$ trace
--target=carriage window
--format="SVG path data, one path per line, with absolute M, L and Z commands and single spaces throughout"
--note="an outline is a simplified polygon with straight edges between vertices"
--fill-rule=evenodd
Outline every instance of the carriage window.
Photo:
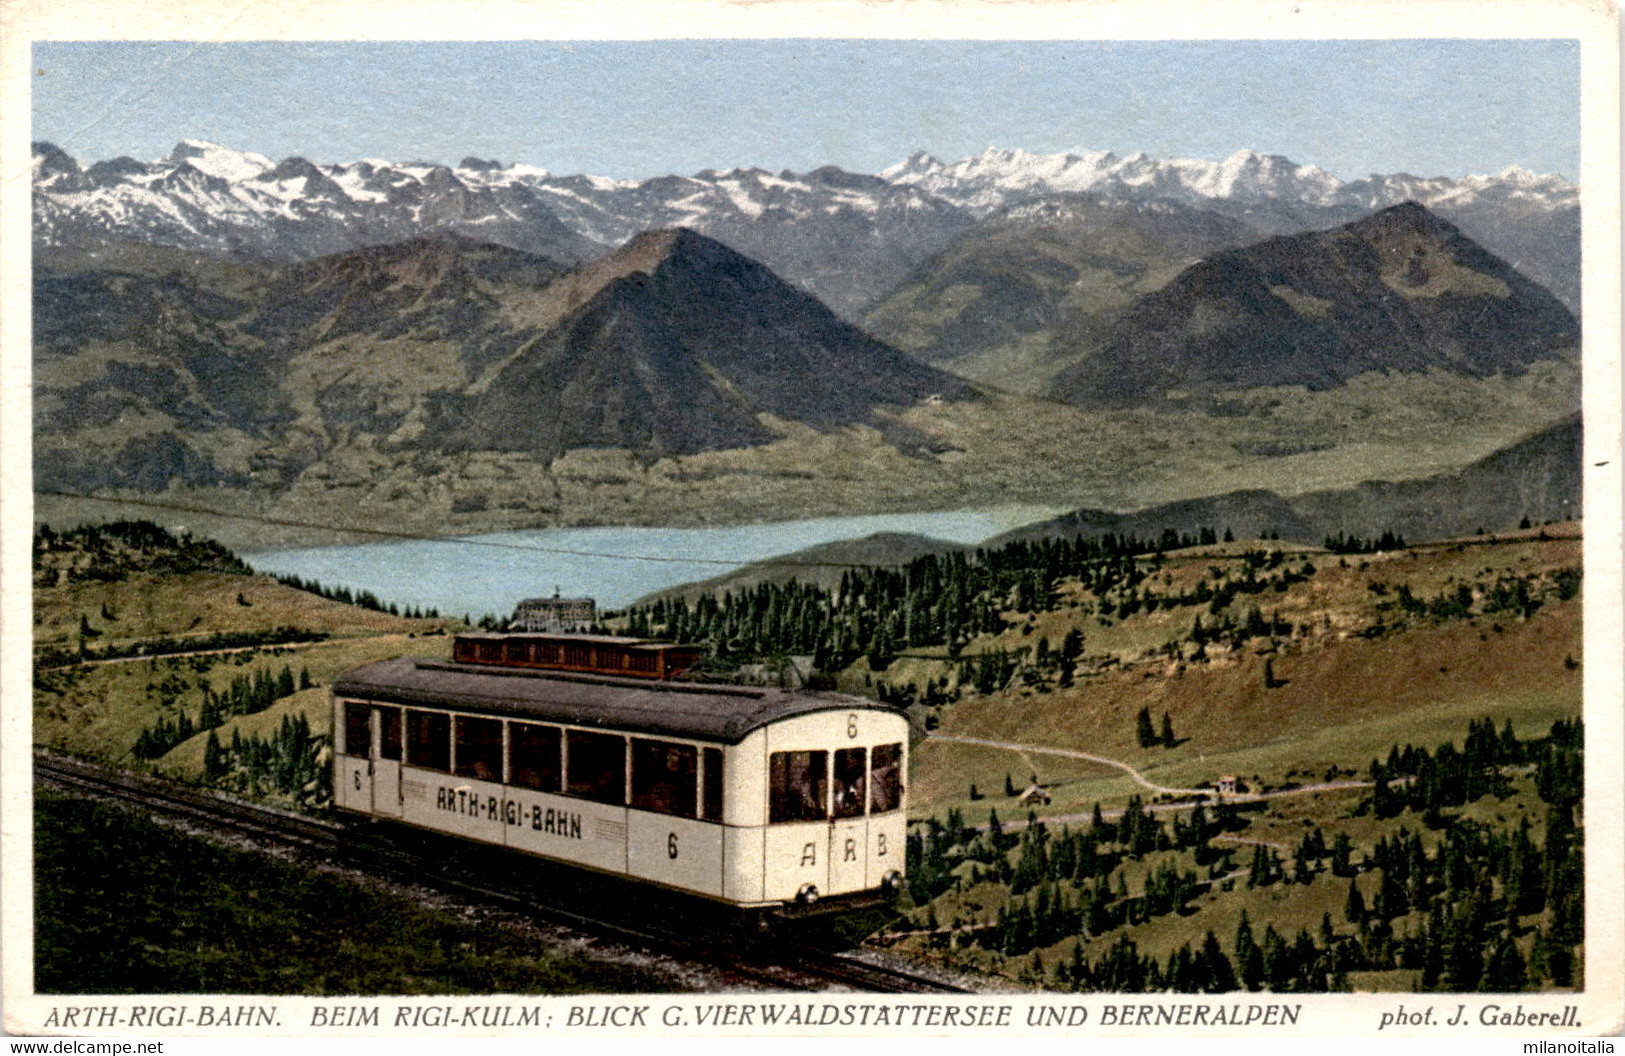
M 640 809 L 691 818 L 696 816 L 698 751 L 693 746 L 634 738 L 632 742 L 632 805 Z
M 351 701 L 345 703 L 344 720 L 345 754 L 353 756 L 369 756 L 371 747 L 370 722 L 371 707 L 367 704 Z
M 872 813 L 882 813 L 898 809 L 901 805 L 903 786 L 902 761 L 902 743 L 876 746 L 870 752 L 870 808 Z
M 557 792 L 560 788 L 560 752 L 561 732 L 558 728 L 521 723 L 513 723 L 510 728 L 510 782 L 515 785 L 546 792 Z
M 455 720 L 456 741 L 455 774 L 488 781 L 500 781 L 502 774 L 502 725 L 500 720 L 459 716 Z
M 827 751 L 795 751 L 774 753 L 770 756 L 770 822 L 814 820 L 826 818 Z
M 704 779 L 704 790 L 702 816 L 705 820 L 720 821 L 722 817 L 723 791 L 723 751 L 717 748 L 705 748 L 703 751 Z
M 402 728 L 401 709 L 394 707 L 384 707 L 375 709 L 379 712 L 381 729 L 380 759 L 398 761 L 402 756 Z
M 444 713 L 415 710 L 407 711 L 407 762 L 413 766 L 443 771 L 450 771 L 450 716 Z
M 567 790 L 569 794 L 605 803 L 625 805 L 625 739 L 621 736 L 572 730 L 568 732 L 567 753 L 568 763 Z
M 866 771 L 865 748 L 850 748 L 836 751 L 834 759 L 834 817 L 841 818 L 860 816 L 865 812 Z

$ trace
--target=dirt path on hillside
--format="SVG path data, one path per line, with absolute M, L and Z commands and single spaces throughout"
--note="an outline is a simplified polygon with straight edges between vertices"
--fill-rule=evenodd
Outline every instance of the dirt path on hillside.
M 933 735 L 928 739 L 941 741 L 1002 749 L 1018 753 L 1025 758 L 1028 753 L 1060 756 L 1080 759 L 1122 769 L 1138 784 L 1154 792 L 1171 795 L 1214 795 L 1212 788 L 1175 788 L 1156 784 L 1144 776 L 1138 769 L 1123 761 L 1077 750 L 989 740 L 976 738 Z
M 1144 776 L 1142 772 L 1124 761 L 1076 750 L 975 738 L 932 735 L 929 739 L 1012 751 L 1026 758 L 1028 753 L 1061 756 L 1094 762 L 1124 770 L 1139 785 L 1159 794 L 1201 797 L 1205 800 L 1250 803 L 1324 792 L 1373 787 L 1374 782 L 1367 780 L 1351 780 L 1323 782 L 1260 793 L 1238 793 L 1222 796 L 1213 788 L 1175 788 L 1157 784 Z M 1144 809 L 1153 814 L 1192 809 L 1196 801 L 1183 802 L 1146 804 Z M 1086 822 L 1093 818 L 1092 812 L 1052 815 L 1039 819 L 1046 823 Z M 1026 827 L 1026 820 L 1013 820 L 1002 825 L 1009 830 Z M 1123 810 L 1102 811 L 1103 818 L 1112 819 L 1122 816 Z
M 1245 793 L 1220 797 L 1209 788 L 1201 793 L 1213 802 L 1221 800 L 1233 803 L 1253 803 L 1332 791 L 1369 788 L 1375 786 L 1373 781 L 1351 780 L 1302 786 L 1265 793 Z M 1079 812 L 1044 816 L 1037 818 L 1043 825 L 1087 823 L 1093 820 L 1093 810 L 1087 813 Z M 1177 802 L 1145 804 L 1142 809 L 1151 815 L 1192 809 L 1199 804 L 1195 799 Z M 1019 830 L 1027 827 L 1029 822 L 1024 818 L 1000 822 L 1004 830 Z M 1101 811 L 1103 820 L 1116 820 L 1126 812 L 1122 809 L 1110 809 Z M 1235 839 L 1239 843 L 1262 843 L 1274 847 L 1284 847 L 1285 845 L 1249 839 Z M 968 826 L 980 831 L 987 831 L 989 825 Z M 1215 841 L 1225 837 L 1214 836 Z

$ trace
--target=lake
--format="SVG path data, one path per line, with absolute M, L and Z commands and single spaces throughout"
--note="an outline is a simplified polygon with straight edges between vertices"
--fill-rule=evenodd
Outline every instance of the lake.
M 323 586 L 370 590 L 386 603 L 437 609 L 446 616 L 491 614 L 506 618 L 520 599 L 554 594 L 594 597 L 601 609 L 619 608 L 648 593 L 687 582 L 714 577 L 745 564 L 834 541 L 861 538 L 880 532 L 912 533 L 971 546 L 1003 532 L 1057 514 L 1058 509 L 1012 505 L 996 509 L 832 517 L 783 522 L 699 528 L 601 527 L 517 531 L 442 540 L 407 541 L 253 552 L 242 555 L 258 571 L 318 580 Z

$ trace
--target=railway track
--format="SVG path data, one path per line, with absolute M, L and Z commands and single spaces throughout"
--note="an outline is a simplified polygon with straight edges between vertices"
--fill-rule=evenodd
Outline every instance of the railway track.
M 838 951 L 813 951 L 803 955 L 801 965 L 830 980 L 843 983 L 859 990 L 878 993 L 914 993 L 966 994 L 975 992 L 968 988 L 926 977 L 906 969 L 873 963 L 850 953 Z
M 36 780 L 121 802 L 266 844 L 289 848 L 373 876 L 432 889 L 463 900 L 546 921 L 635 948 L 712 967 L 738 978 L 779 989 L 817 991 L 833 985 L 874 993 L 969 993 L 974 991 L 899 968 L 873 963 L 848 951 L 803 945 L 778 937 L 742 941 L 719 920 L 718 927 L 675 927 L 612 919 L 556 898 L 540 904 L 531 889 L 491 882 L 492 870 L 481 871 L 480 866 L 500 859 L 502 852 L 400 827 L 319 819 L 39 751 L 33 757 Z M 565 868 L 539 863 L 538 868 L 555 870 Z
M 198 791 L 130 773 L 110 770 L 72 758 L 36 752 L 34 758 L 35 775 L 58 785 L 133 804 L 230 831 L 262 841 L 313 851 L 335 853 L 341 850 L 342 825 L 220 795 Z

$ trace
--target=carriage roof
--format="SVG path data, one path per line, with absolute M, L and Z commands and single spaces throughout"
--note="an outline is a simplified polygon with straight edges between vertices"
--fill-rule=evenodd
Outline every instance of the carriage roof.
M 826 711 L 881 710 L 903 715 L 899 709 L 870 700 L 837 693 L 666 681 L 654 682 L 604 676 L 405 658 L 373 663 L 343 674 L 333 685 L 335 695 L 375 701 L 447 708 L 507 717 L 633 732 L 654 733 L 735 744 L 756 729 L 787 718 Z

